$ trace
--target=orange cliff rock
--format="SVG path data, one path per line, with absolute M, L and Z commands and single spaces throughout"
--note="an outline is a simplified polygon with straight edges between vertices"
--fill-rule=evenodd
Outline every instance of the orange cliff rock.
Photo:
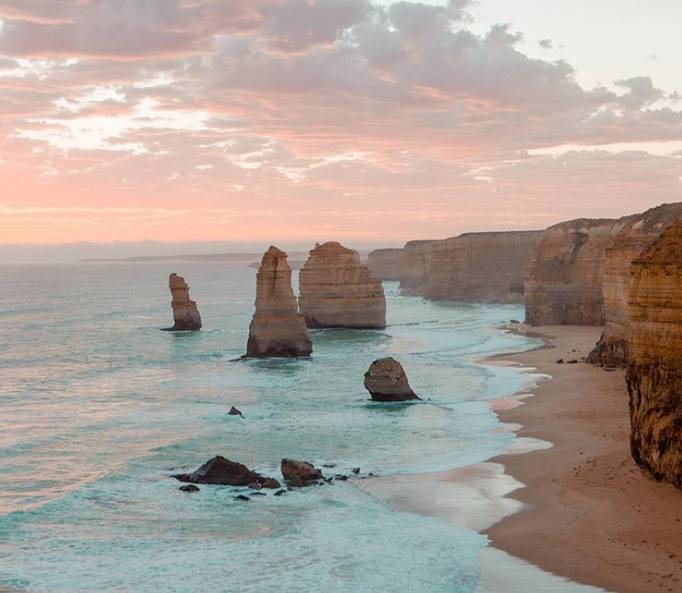
M 171 331 L 194 331 L 199 330 L 202 326 L 201 317 L 197 308 L 196 302 L 191 300 L 189 296 L 189 287 L 183 278 L 175 273 L 169 275 L 169 286 L 172 297 L 172 301 L 171 305 L 174 319 L 174 326 L 168 329 Z
M 375 277 L 380 280 L 393 281 L 400 280 L 400 260 L 402 253 L 402 248 L 385 248 L 372 251 L 368 254 L 367 262 L 367 266 Z
M 286 253 L 271 245 L 263 257 L 257 275 L 255 310 L 250 326 L 246 357 L 308 357 L 312 351 L 312 343 L 309 337 L 303 316 L 299 314 L 297 300 L 292 289 L 291 279 L 292 273 L 287 261 Z
M 425 240 L 416 240 L 407 242 L 402 250 L 399 261 L 400 283 L 400 289 L 403 294 L 408 294 L 421 295 L 424 286 L 427 281 L 433 249 L 433 245 L 437 241 Z
M 334 328 L 382 329 L 386 327 L 386 304 L 382 283 L 374 277 L 366 265 L 361 262 L 357 252 L 347 248 L 336 242 L 327 242 L 310 250 L 310 255 L 299 275 L 300 296 L 299 301 L 301 311 L 309 328 Z
M 607 245 L 602 287 L 604 299 L 605 327 L 600 339 L 588 358 L 589 362 L 606 366 L 624 366 L 628 360 L 627 343 L 629 328 L 628 300 L 630 295 L 630 286 L 631 278 L 630 271 L 632 260 L 656 240 L 666 228 L 676 221 L 682 219 L 682 203 L 660 205 L 641 214 L 628 217 L 625 226 Z
M 630 401 L 631 435 L 631 452 L 636 462 L 655 479 L 668 481 L 682 489 L 682 222 L 677 222 L 663 232 L 659 239 L 634 260 L 631 267 L 631 289 L 629 302 L 630 332 L 628 344 L 629 352 L 627 371 L 627 383 Z

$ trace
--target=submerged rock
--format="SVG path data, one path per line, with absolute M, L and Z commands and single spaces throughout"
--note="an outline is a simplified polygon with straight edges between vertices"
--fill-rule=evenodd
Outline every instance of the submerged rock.
M 279 482 L 273 478 L 265 477 L 251 470 L 246 466 L 240 463 L 229 460 L 222 456 L 216 456 L 208 461 L 199 468 L 193 472 L 184 474 L 175 474 L 170 476 L 180 481 L 199 484 L 212 484 L 238 486 L 249 486 L 253 484 L 259 484 L 264 488 L 279 488 Z
M 287 254 L 271 245 L 263 257 L 257 276 L 255 312 L 250 325 L 246 357 L 308 357 L 312 352 L 312 345 L 303 316 L 299 314 L 297 300 L 293 292 L 291 282 L 291 270 L 287 262 Z
M 197 492 L 201 490 L 196 486 L 192 484 L 186 484 L 188 485 L 181 486 L 178 490 L 185 492 Z
M 682 221 L 668 227 L 658 240 L 633 261 L 631 270 L 632 280 L 629 304 L 630 334 L 628 344 L 629 353 L 626 378 L 628 387 L 631 428 L 630 442 L 632 455 L 637 464 L 655 479 L 668 481 L 682 490 Z
M 357 252 L 347 248 L 337 242 L 326 242 L 310 251 L 310 256 L 301 270 L 299 278 L 300 294 L 299 302 L 301 311 L 309 328 L 336 328 L 381 329 L 386 328 L 386 304 L 382 282 L 374 277 L 367 266 L 361 262 Z
M 404 370 L 401 364 L 391 357 L 376 360 L 371 364 L 364 376 L 364 386 L 370 393 L 373 400 L 383 402 L 396 402 L 420 399 L 413 391 L 410 386 Z
M 196 331 L 202 328 L 201 317 L 197 308 L 196 302 L 191 300 L 189 296 L 189 287 L 182 276 L 172 273 L 169 277 L 169 286 L 172 296 L 172 303 L 171 303 L 174 319 L 174 326 L 167 331 Z
M 307 462 L 284 458 L 281 462 L 281 472 L 287 484 L 298 487 L 311 485 L 323 478 L 322 472 L 311 464 Z

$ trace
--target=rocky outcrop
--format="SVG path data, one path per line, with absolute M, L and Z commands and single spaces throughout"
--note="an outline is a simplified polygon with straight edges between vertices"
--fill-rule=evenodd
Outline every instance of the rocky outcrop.
M 396 281 L 400 280 L 400 260 L 403 250 L 400 248 L 388 248 L 384 249 L 379 249 L 369 252 L 367 259 L 367 266 L 376 278 L 383 281 Z
M 308 486 L 316 483 L 323 478 L 322 472 L 311 464 L 307 462 L 284 458 L 281 462 L 281 472 L 286 482 L 289 486 L 297 487 Z
M 660 238 L 633 261 L 631 269 L 632 276 L 629 302 L 630 330 L 627 372 L 631 425 L 631 450 L 634 460 L 655 479 L 668 481 L 682 489 L 682 222 L 677 222 L 664 231 Z
M 168 329 L 171 331 L 194 331 L 199 330 L 202 326 L 201 318 L 197 306 L 196 302 L 191 300 L 189 296 L 189 287 L 182 276 L 172 273 L 169 277 L 169 286 L 172 296 L 172 303 L 171 303 L 174 319 L 174 326 Z
M 641 214 L 628 217 L 623 229 L 607 244 L 602 286 L 604 301 L 605 327 L 599 342 L 589 356 L 587 361 L 604 366 L 625 366 L 628 357 L 627 346 L 629 327 L 628 305 L 631 277 L 630 272 L 631 262 L 660 236 L 663 231 L 675 221 L 682 219 L 682 203 L 660 205 Z
M 288 265 L 286 253 L 271 245 L 264 255 L 257 276 L 255 311 L 250 326 L 246 357 L 304 357 L 312 354 L 312 344 L 303 317 L 298 311 L 298 303 L 291 286 L 291 270 Z
M 606 257 L 606 247 L 610 241 L 625 224 L 625 220 L 599 219 L 578 219 L 552 226 L 545 231 L 529 264 L 526 275 L 525 296 L 526 322 L 532 325 L 602 325 L 604 321 L 604 300 L 602 290 L 602 282 Z
M 262 488 L 280 488 L 279 482 L 273 478 L 265 477 L 251 470 L 246 466 L 240 463 L 229 460 L 222 456 L 215 456 L 193 472 L 185 474 L 176 474 L 172 477 L 182 482 L 197 484 L 212 484 L 238 486 L 256 486 Z
M 364 386 L 370 393 L 373 400 L 383 402 L 397 402 L 420 399 L 411 388 L 404 370 L 402 366 L 398 361 L 391 357 L 376 360 L 372 363 L 364 376 Z
M 403 294 L 420 295 L 427 281 L 429 272 L 433 245 L 436 241 L 422 240 L 407 242 L 402 250 L 399 263 L 400 279 L 400 289 Z
M 301 270 L 299 277 L 300 294 L 299 301 L 300 309 L 308 328 L 339 328 L 382 329 L 386 327 L 386 307 L 383 286 L 360 260 L 358 253 L 335 242 L 327 242 L 310 250 L 310 256 Z
M 466 302 L 519 303 L 524 301 L 524 280 L 526 268 L 542 235 L 542 231 L 515 231 L 513 232 L 497 232 L 469 233 L 432 243 L 430 263 L 426 281 L 421 294 L 428 299 Z

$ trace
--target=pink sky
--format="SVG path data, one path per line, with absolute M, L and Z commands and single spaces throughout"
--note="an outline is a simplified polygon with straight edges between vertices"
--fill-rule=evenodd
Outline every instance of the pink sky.
M 675 88 L 659 89 L 645 71 L 588 86 L 568 61 L 555 59 L 552 39 L 544 39 L 531 58 L 521 22 L 482 26 L 476 19 L 485 0 L 420 3 L 359 0 L 50 0 L 0 0 L 0 243 L 62 243 L 76 241 L 299 241 L 332 239 L 395 244 L 411 239 L 442 237 L 473 230 L 541 228 L 577 216 L 618 216 L 680 199 L 682 168 L 682 117 Z M 653 30 L 635 41 L 645 56 Z M 537 21 L 527 23 L 540 35 Z

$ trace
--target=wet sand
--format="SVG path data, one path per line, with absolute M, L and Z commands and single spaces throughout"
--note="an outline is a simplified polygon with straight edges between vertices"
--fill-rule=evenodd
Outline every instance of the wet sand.
M 517 435 L 552 442 L 552 447 L 519 454 L 506 454 L 491 461 L 503 464 L 506 473 L 526 486 L 504 495 L 523 504 L 519 511 L 508 516 L 485 531 L 495 547 L 553 573 L 581 583 L 597 586 L 616 593 L 679 593 L 682 589 L 682 493 L 669 485 L 653 481 L 642 474 L 630 457 L 628 438 L 628 401 L 623 370 L 611 372 L 586 364 L 557 364 L 557 359 L 578 360 L 589 352 L 599 336 L 600 327 L 545 327 L 532 329 L 546 337 L 546 346 L 535 351 L 499 357 L 553 376 L 537 384 L 534 397 L 523 399 L 519 406 L 496 410 L 503 422 L 518 424 Z M 527 332 L 528 328 L 520 324 L 514 331 Z

